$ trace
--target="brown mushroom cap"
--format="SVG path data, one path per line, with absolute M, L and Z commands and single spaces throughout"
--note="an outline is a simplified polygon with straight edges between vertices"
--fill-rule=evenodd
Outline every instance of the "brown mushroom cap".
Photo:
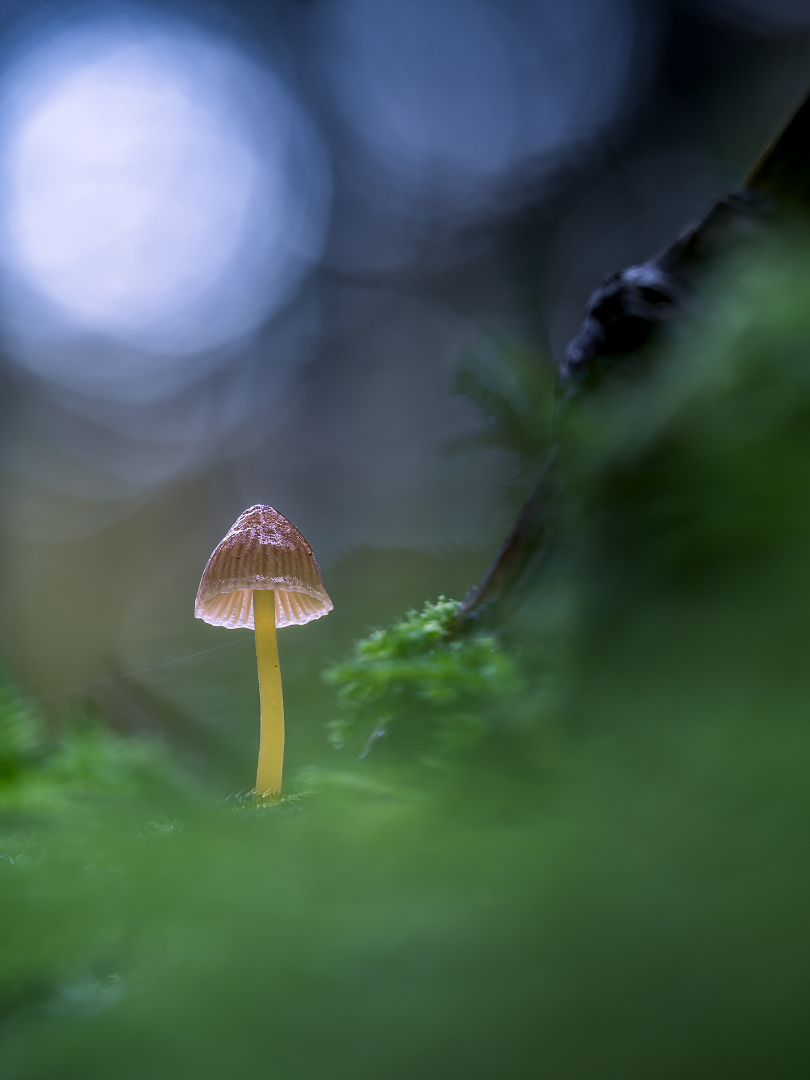
M 195 604 L 195 616 L 209 623 L 230 628 L 253 627 L 253 590 L 275 590 L 276 627 L 307 623 L 328 613 L 334 607 L 325 590 L 320 568 L 307 541 L 283 516 L 270 506 L 258 504 L 246 509 L 210 556 L 201 580 Z

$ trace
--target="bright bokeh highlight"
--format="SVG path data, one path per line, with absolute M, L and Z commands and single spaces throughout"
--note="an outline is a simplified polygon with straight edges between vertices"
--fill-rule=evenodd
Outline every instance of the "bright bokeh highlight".
M 124 366 L 137 364 L 137 351 L 183 355 L 215 349 L 250 333 L 287 301 L 321 246 L 330 202 L 328 172 L 321 145 L 303 110 L 278 77 L 240 53 L 189 28 L 170 24 L 145 26 L 109 25 L 72 30 L 30 49 L 6 75 L 0 134 L 0 230 L 4 286 L 4 321 L 23 361 L 47 374 L 70 380 L 53 355 L 53 341 L 84 336 L 109 339 L 131 349 Z M 72 351 L 70 367 L 85 390 L 86 374 Z

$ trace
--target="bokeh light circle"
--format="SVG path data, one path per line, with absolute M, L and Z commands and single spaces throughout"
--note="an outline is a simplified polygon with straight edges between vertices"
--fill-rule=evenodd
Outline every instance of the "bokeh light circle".
M 568 0 L 564 5 L 536 0 L 408 0 L 323 0 L 315 6 L 322 67 L 330 101 L 355 141 L 362 160 L 358 173 L 372 173 L 377 194 L 386 187 L 454 213 L 480 209 L 493 199 L 502 183 L 528 167 L 532 173 L 548 171 L 570 147 L 591 139 L 620 114 L 644 70 L 639 57 L 640 21 L 629 0 Z
M 330 193 L 329 169 L 319 138 L 301 105 L 273 71 L 187 25 L 155 21 L 138 25 L 110 22 L 63 31 L 26 48 L 4 75 L 0 105 L 0 273 L 3 323 L 16 358 L 43 373 L 87 390 L 104 365 L 131 370 L 142 353 L 182 356 L 214 350 L 251 332 L 284 304 L 321 248 L 328 217 Z M 84 338 L 94 339 L 92 348 L 74 346 Z M 73 347 L 52 347 L 70 338 Z M 84 371 L 80 355 L 91 356 Z

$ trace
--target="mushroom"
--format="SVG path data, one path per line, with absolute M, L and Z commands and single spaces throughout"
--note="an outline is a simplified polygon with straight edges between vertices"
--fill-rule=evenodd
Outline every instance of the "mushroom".
M 276 627 L 307 623 L 328 613 L 334 607 L 325 590 L 321 571 L 310 546 L 298 530 L 271 506 L 257 504 L 249 508 L 240 516 L 212 554 L 203 573 L 195 603 L 195 616 L 209 623 L 233 629 L 243 627 L 254 628 L 261 703 L 261 724 L 256 793 L 260 795 L 276 794 L 281 788 L 284 745 L 284 714 L 276 635 Z

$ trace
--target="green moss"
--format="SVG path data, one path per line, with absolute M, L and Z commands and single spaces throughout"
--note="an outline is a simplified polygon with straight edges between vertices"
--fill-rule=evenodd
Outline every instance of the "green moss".
M 452 636 L 453 623 L 460 603 L 440 597 L 436 602 L 427 602 L 421 611 L 409 611 L 403 619 L 355 644 L 353 660 L 331 667 L 325 677 L 336 689 L 342 716 L 330 724 L 332 743 L 340 748 L 348 742 L 365 756 L 380 739 L 395 743 L 397 749 L 426 754 L 442 753 L 469 747 L 479 742 L 498 713 L 507 711 L 521 689 L 515 660 L 489 635 L 478 634 L 459 639 Z

